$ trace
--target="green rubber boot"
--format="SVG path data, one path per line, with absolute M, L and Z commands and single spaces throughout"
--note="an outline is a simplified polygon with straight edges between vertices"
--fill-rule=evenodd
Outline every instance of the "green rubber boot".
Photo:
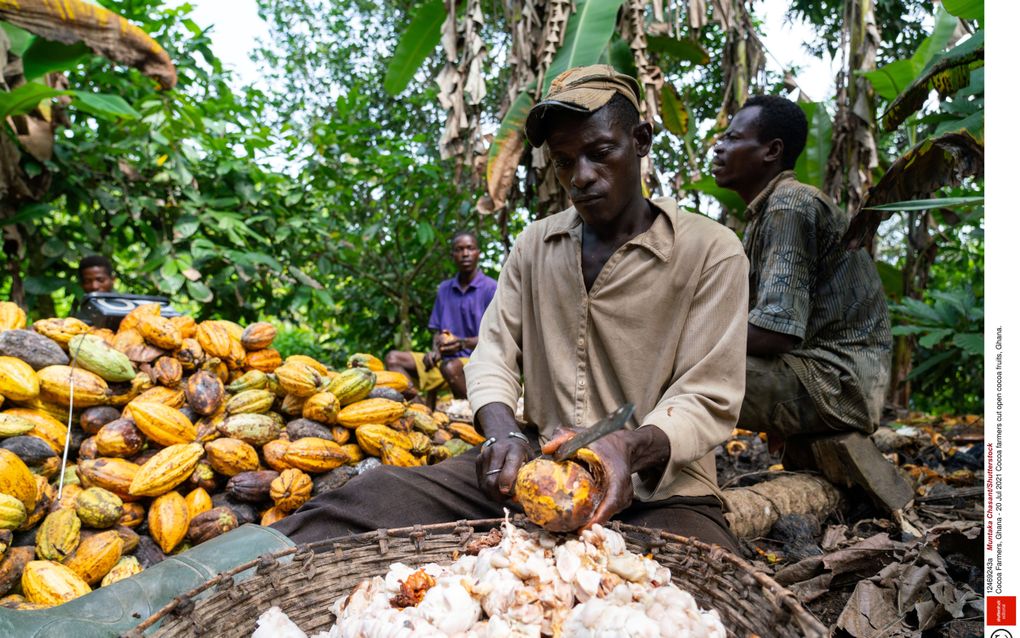
M 163 561 L 133 576 L 51 609 L 39 610 L 12 610 L 0 607 L 0 636 L 14 638 L 70 637 L 93 638 L 116 636 L 134 627 L 176 597 L 204 583 L 219 573 L 255 559 L 264 554 L 277 552 L 295 545 L 290 539 L 274 529 L 252 524 L 247 524 Z

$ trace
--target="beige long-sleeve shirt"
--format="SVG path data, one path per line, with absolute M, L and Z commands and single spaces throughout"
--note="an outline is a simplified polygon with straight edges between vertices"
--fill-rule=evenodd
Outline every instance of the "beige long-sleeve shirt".
M 628 428 L 655 425 L 668 434 L 671 457 L 658 483 L 645 482 L 634 474 L 635 496 L 649 502 L 675 496 L 718 495 L 713 448 L 728 438 L 737 419 L 744 391 L 748 286 L 748 265 L 740 242 L 730 230 L 705 217 L 679 211 L 671 198 L 652 201 L 658 213 L 650 228 L 617 250 L 608 260 L 589 291 L 585 289 L 581 267 L 581 219 L 573 208 L 529 225 L 517 239 L 499 277 L 496 295 L 482 319 L 478 346 L 466 367 L 469 400 L 475 411 L 494 401 L 515 408 L 525 382 L 525 419 L 538 427 L 542 440 L 548 439 L 558 425 L 586 427 L 629 400 L 637 406 Z

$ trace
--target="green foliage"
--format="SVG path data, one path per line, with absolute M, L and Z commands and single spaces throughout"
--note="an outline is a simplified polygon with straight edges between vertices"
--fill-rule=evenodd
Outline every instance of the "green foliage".
M 443 0 L 427 0 L 417 8 L 409 24 L 402 35 L 386 72 L 384 87 L 389 94 L 395 96 L 404 90 L 420 66 L 440 42 L 441 28 L 446 18 L 446 7 Z
M 824 181 L 828 159 L 832 143 L 832 121 L 823 103 L 799 103 L 808 121 L 808 136 L 804 150 L 798 159 L 795 168 L 798 179 L 804 183 L 809 184 L 821 189 Z
M 616 25 L 616 15 L 623 0 L 578 0 L 575 11 L 568 20 L 563 42 L 552 61 L 546 74 L 542 92 L 546 94 L 553 79 L 564 71 L 573 67 L 593 64 L 598 62 L 611 38 Z
M 910 297 L 890 306 L 898 323 L 892 330 L 894 335 L 910 335 L 917 339 L 916 363 L 908 378 L 918 390 L 912 397 L 916 407 L 924 411 L 956 413 L 978 412 L 983 409 L 983 331 L 983 310 L 971 288 L 953 288 L 946 290 L 932 290 L 927 297 L 927 303 Z

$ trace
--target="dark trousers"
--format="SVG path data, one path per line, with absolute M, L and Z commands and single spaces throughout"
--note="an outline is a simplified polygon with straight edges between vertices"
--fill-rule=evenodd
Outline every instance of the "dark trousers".
M 355 477 L 341 488 L 316 496 L 294 513 L 273 526 L 300 544 L 384 528 L 393 528 L 467 520 L 504 517 L 504 507 L 519 513 L 520 507 L 511 502 L 501 503 L 490 501 L 478 488 L 475 469 L 479 448 L 475 446 L 471 451 L 432 466 L 409 468 L 382 466 Z M 718 498 L 709 497 L 676 497 L 654 502 L 636 502 L 613 518 L 624 523 L 663 530 L 718 545 L 737 552 L 737 544 L 724 519 Z
M 763 357 L 747 356 L 746 386 L 737 426 L 744 429 L 776 435 L 786 438 L 806 434 L 829 434 L 838 432 L 821 418 L 807 390 L 793 371 L 780 357 Z

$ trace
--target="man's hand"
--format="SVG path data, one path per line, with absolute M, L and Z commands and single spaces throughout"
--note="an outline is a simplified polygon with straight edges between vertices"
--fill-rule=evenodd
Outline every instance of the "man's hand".
M 464 349 L 465 346 L 464 339 L 451 335 L 451 337 L 439 343 L 438 348 L 440 355 L 451 356 Z
M 437 365 L 442 358 L 440 352 L 436 350 L 432 350 L 424 355 L 423 360 L 423 366 L 426 371 L 430 370 Z
M 520 433 L 514 415 L 509 406 L 499 403 L 492 403 L 482 407 L 476 414 L 476 420 L 480 429 L 486 436 L 496 438 L 494 443 L 482 449 L 476 463 L 476 473 L 480 490 L 490 499 L 499 502 L 511 499 L 518 471 L 534 455 L 527 441 L 515 436 L 509 436 L 511 432 Z
M 670 454 L 669 439 L 663 431 L 653 426 L 648 426 L 635 430 L 622 430 L 611 433 L 597 440 L 577 454 L 591 466 L 592 473 L 603 493 L 603 499 L 582 529 L 587 529 L 596 523 L 605 524 L 616 514 L 631 505 L 634 496 L 631 475 L 636 472 L 661 471 Z M 563 444 L 577 434 L 576 430 L 560 428 L 542 448 L 543 454 L 552 454 Z M 592 453 L 583 453 L 586 448 Z

